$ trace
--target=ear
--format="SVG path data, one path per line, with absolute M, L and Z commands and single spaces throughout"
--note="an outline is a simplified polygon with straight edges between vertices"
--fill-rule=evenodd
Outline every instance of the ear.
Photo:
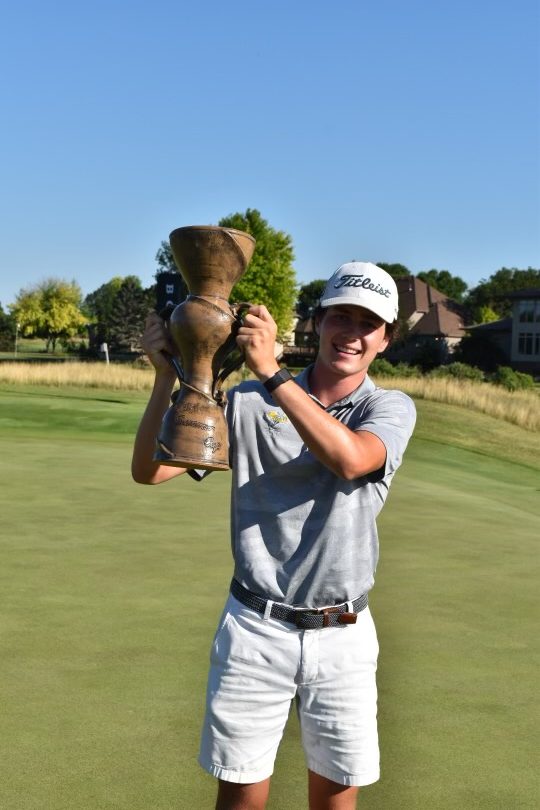
M 321 324 L 328 310 L 319 306 L 317 306 L 312 316 L 313 327 L 316 335 L 320 337 L 320 332 Z
M 377 354 L 382 353 L 387 349 L 390 342 L 390 337 L 389 337 L 385 335 L 385 336 L 382 340 L 380 345 L 377 351 Z

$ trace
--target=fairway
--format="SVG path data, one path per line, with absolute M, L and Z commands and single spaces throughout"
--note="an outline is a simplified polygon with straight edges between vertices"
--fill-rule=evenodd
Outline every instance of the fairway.
M 228 530 L 228 473 L 217 473 L 199 485 L 186 477 L 159 487 L 139 487 L 130 480 L 131 441 L 146 398 L 140 394 L 6 388 L 0 391 L 2 530 L 0 573 L 2 600 L 0 675 L 2 710 L 0 808 L 10 810 L 205 810 L 213 807 L 215 784 L 196 764 L 209 648 L 232 574 Z M 511 810 L 538 807 L 535 752 L 538 748 L 535 671 L 538 664 L 537 604 L 540 472 L 538 436 L 475 413 L 473 441 L 468 413 L 454 407 L 419 401 L 419 426 L 380 519 L 381 561 L 370 602 L 380 638 L 379 682 L 382 779 L 360 793 L 359 807 L 368 810 Z M 276 765 L 269 810 L 307 810 L 304 768 L 295 716 L 291 717 Z M 489 448 L 481 443 L 482 430 L 490 437 Z M 511 462 L 513 441 L 520 464 Z

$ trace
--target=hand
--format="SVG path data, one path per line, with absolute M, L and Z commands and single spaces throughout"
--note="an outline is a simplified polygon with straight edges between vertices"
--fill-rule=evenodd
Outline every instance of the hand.
M 277 332 L 277 327 L 275 322 L 267 309 L 264 305 L 257 305 L 250 308 L 244 318 L 237 335 L 237 344 L 244 354 L 247 366 L 263 381 L 280 369 L 275 357 L 275 344 Z
M 174 370 L 167 356 L 168 355 L 173 355 L 174 350 L 164 322 L 155 312 L 151 312 L 147 317 L 145 323 L 145 329 L 141 340 L 141 344 L 144 351 L 157 373 L 169 373 L 173 376 Z

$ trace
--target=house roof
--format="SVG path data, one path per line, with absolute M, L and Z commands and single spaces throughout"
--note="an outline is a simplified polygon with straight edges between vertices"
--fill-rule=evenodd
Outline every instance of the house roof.
M 535 288 L 526 288 L 508 293 L 505 294 L 505 298 L 523 300 L 526 299 L 540 299 L 540 287 Z
M 464 333 L 464 308 L 441 292 L 415 276 L 396 278 L 400 304 L 400 315 L 408 320 L 416 314 L 417 318 L 411 329 L 411 334 L 429 336 L 462 337 Z
M 469 326 L 465 327 L 467 331 L 472 330 L 485 332 L 510 333 L 512 330 L 512 325 L 513 319 L 509 317 L 502 319 L 486 323 Z
M 454 337 L 459 338 L 463 337 L 465 331 L 463 319 L 461 312 L 457 311 L 455 303 L 449 299 L 431 304 L 428 312 L 421 317 L 414 325 L 411 329 L 411 334 L 416 335 Z
M 447 296 L 442 293 L 415 276 L 408 276 L 396 279 L 400 305 L 400 314 L 407 319 L 411 317 L 414 313 L 421 312 L 427 313 L 432 304 L 447 300 Z

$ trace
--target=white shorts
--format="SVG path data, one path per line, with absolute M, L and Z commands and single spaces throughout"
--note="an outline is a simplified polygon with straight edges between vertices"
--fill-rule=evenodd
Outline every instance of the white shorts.
M 356 624 L 301 631 L 293 625 L 273 619 L 266 619 L 229 596 L 212 646 L 206 710 L 199 761 L 205 770 L 222 780 L 239 783 L 256 783 L 272 775 L 277 750 L 282 737 L 292 700 L 296 698 L 307 767 L 318 774 L 345 786 L 371 784 L 379 779 L 379 755 L 376 712 L 377 707 L 376 673 L 378 645 L 374 624 L 368 607 L 358 615 Z

